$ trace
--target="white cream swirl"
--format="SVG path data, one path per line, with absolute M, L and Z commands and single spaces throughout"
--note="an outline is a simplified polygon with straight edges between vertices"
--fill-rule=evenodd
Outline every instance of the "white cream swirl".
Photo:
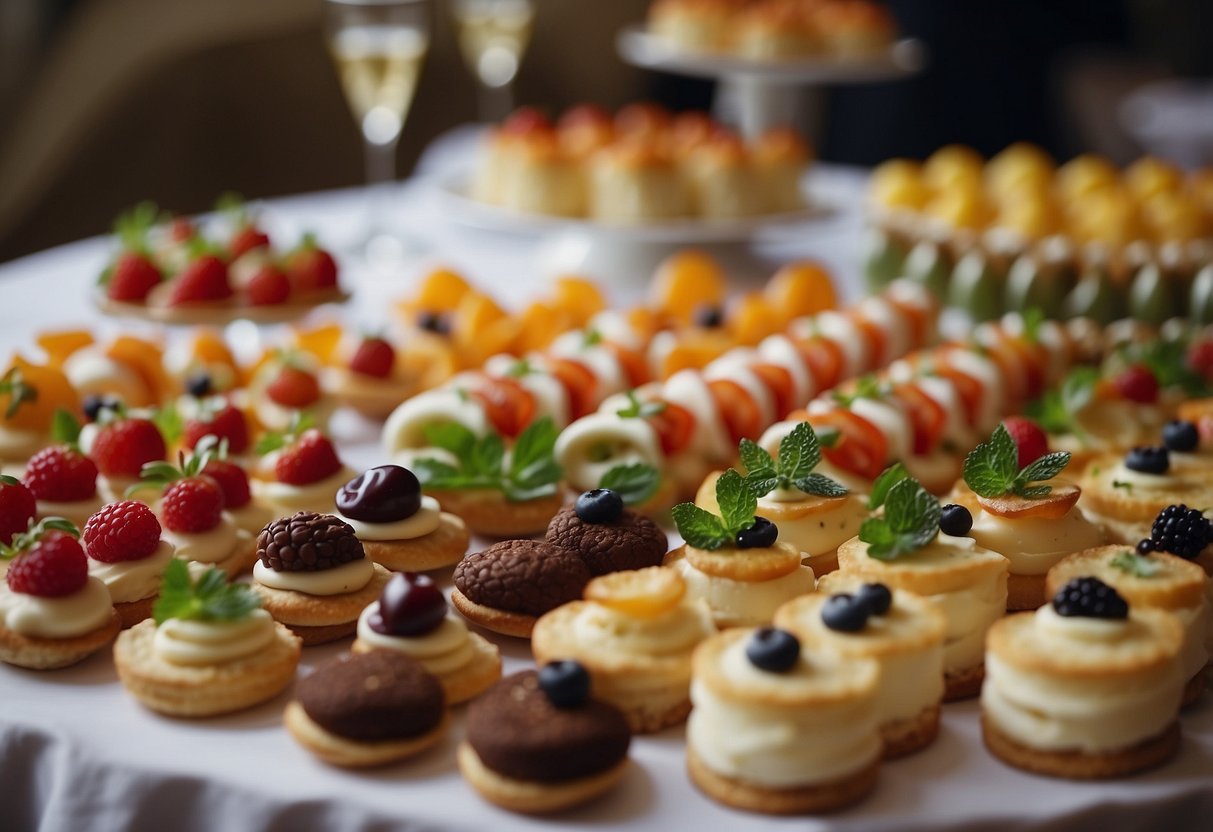
M 239 530 L 230 514 L 222 511 L 219 524 L 206 532 L 177 532 L 164 527 L 162 534 L 163 539 L 173 546 L 177 556 L 186 560 L 212 564 L 223 561 L 233 553 L 237 543 Z
M 627 615 L 595 603 L 584 604 L 572 624 L 572 634 L 581 648 L 585 650 L 658 657 L 689 655 L 696 645 L 716 631 L 710 612 L 703 602 L 684 602 L 664 613 L 651 618 Z
M 37 516 L 41 518 L 54 517 L 62 517 L 82 528 L 91 515 L 101 510 L 105 503 L 100 494 L 95 493 L 92 497 L 83 500 L 69 501 L 57 501 L 37 500 L 36 505 Z
M 367 586 L 374 576 L 374 564 L 370 559 L 360 558 L 332 568 L 314 571 L 303 571 L 281 572 L 272 569 L 259 560 L 253 566 L 253 577 L 261 585 L 275 589 L 293 591 L 319 596 L 331 596 L 355 592 Z
M 149 556 L 139 559 L 106 563 L 90 558 L 88 566 L 90 575 L 101 580 L 107 588 L 114 603 L 128 603 L 151 597 L 158 593 L 162 578 L 170 560 L 174 557 L 174 546 L 166 540 L 161 540 L 156 548 Z
M 272 643 L 275 637 L 275 624 L 269 613 L 262 609 L 255 609 L 246 618 L 230 621 L 204 621 L 180 619 L 169 619 L 159 625 L 153 639 L 152 650 L 157 658 L 169 664 L 194 667 L 220 665 L 250 656 Z
M 370 626 L 370 618 L 378 613 L 379 602 L 375 601 L 366 607 L 360 614 L 357 627 L 357 638 L 370 647 L 394 650 L 418 661 L 431 673 L 441 676 L 452 674 L 466 667 L 475 658 L 475 649 L 467 627 L 463 620 L 449 613 L 435 630 L 415 636 L 404 636 L 380 633 Z
M 335 515 L 349 525 L 360 539 L 374 541 L 410 540 L 430 534 L 439 527 L 441 520 L 441 509 L 437 500 L 429 496 L 422 496 L 420 508 L 413 514 L 400 520 L 385 522 L 371 522 L 350 518 L 340 512 Z
M 1122 459 L 1108 473 L 1111 484 L 1122 483 L 1132 488 L 1140 488 L 1146 490 L 1169 490 L 1183 485 L 1183 479 L 1170 473 L 1154 474 L 1136 471 L 1128 467 Z
M 68 595 L 56 597 L 43 597 L 11 591 L 5 583 L 0 582 L 0 614 L 7 629 L 27 637 L 59 639 L 77 637 L 98 629 L 109 621 L 113 608 L 109 592 L 99 579 L 90 577 L 81 589 Z
M 1047 519 L 1027 517 L 1011 519 L 997 516 L 983 510 L 978 512 L 969 535 L 981 546 L 1000 553 L 1010 561 L 1009 572 L 1019 575 L 1043 575 L 1066 555 L 1098 546 L 1104 542 L 1102 533 L 1076 505 L 1062 519 Z
M 260 500 L 287 511 L 314 511 L 318 513 L 332 513 L 334 509 L 336 492 L 347 482 L 356 475 L 353 471 L 344 466 L 335 473 L 316 482 L 303 485 L 296 485 L 274 481 L 256 480 L 251 483 L 254 494 Z
M 791 598 L 814 591 L 816 582 L 813 569 L 803 565 L 788 574 L 771 580 L 752 582 L 735 580 L 706 574 L 697 569 L 686 559 L 682 558 L 672 564 L 684 580 L 688 597 L 705 601 L 717 622 L 726 621 L 733 626 L 744 626 L 770 623 L 776 608 Z

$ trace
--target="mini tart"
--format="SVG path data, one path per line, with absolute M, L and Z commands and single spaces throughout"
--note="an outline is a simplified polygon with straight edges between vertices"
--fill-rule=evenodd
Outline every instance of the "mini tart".
M 437 744 L 444 736 L 450 723 L 442 686 L 417 662 L 394 651 L 377 651 L 370 653 L 340 655 L 320 665 L 297 685 L 296 699 L 289 703 L 284 714 L 285 727 L 296 741 L 325 762 L 337 766 L 355 768 L 379 766 L 409 758 Z
M 254 579 L 252 586 L 261 599 L 263 608 L 277 621 L 285 625 L 301 639 L 304 646 L 312 646 L 331 642 L 355 634 L 360 611 L 377 599 L 391 576 L 391 572 L 377 564 L 372 564 L 374 574 L 366 585 L 355 591 L 330 595 L 315 595 L 300 591 L 269 587 Z
M 1075 779 L 1097 779 L 1123 776 L 1162 764 L 1177 751 L 1179 740 L 1177 713 L 1184 683 L 1177 660 L 1183 641 L 1182 627 L 1172 614 L 1157 609 L 1131 608 L 1127 620 L 1107 620 L 1059 616 L 1049 604 L 1034 612 L 1012 615 L 996 623 L 989 632 L 986 681 L 982 691 L 983 737 L 988 750 L 1008 764 L 1040 774 Z
M 355 410 L 372 419 L 383 420 L 402 402 L 417 392 L 416 383 L 396 373 L 386 378 L 373 377 L 357 373 L 345 367 L 327 367 L 321 373 L 321 384 L 326 394 L 336 399 L 340 404 Z
M 1213 642 L 1213 616 L 1207 595 L 1209 581 L 1202 568 L 1197 564 L 1167 553 L 1153 553 L 1147 558 L 1159 571 L 1149 576 L 1135 575 L 1112 564 L 1121 553 L 1132 552 L 1123 545 L 1109 545 L 1090 549 L 1070 555 L 1051 569 L 1047 575 L 1046 592 L 1051 597 L 1062 587 L 1075 578 L 1093 576 L 1111 586 L 1134 608 L 1154 608 L 1171 612 L 1184 628 L 1184 640 L 1179 659 L 1186 683 L 1182 705 L 1187 706 L 1200 698 L 1205 686 L 1205 669 L 1210 657 L 1210 646 Z
M 492 489 L 470 489 L 466 490 L 449 490 L 427 491 L 429 495 L 438 500 L 444 510 L 461 518 L 472 532 L 478 535 L 494 538 L 506 538 L 521 537 L 542 533 L 563 505 L 563 496 L 559 489 L 552 495 L 522 502 L 510 502 L 502 492 Z
M 161 303 L 150 303 L 143 304 L 109 299 L 102 290 L 94 294 L 94 300 L 99 310 L 107 315 L 130 318 L 135 318 L 176 325 L 221 326 L 238 319 L 252 320 L 257 323 L 280 323 L 298 320 L 319 305 L 345 302 L 350 296 L 339 290 L 322 290 L 307 293 L 297 300 L 271 305 L 244 305 L 235 300 L 191 303 L 172 306 Z
M 377 524 L 351 520 L 341 515 L 342 519 L 353 527 L 361 542 L 368 558 L 392 571 L 420 572 L 433 570 L 452 565 L 460 561 L 467 550 L 470 540 L 470 535 L 466 525 L 460 517 L 447 512 L 440 512 L 437 529 L 415 538 L 404 538 L 396 540 L 383 540 L 371 538 L 365 530 L 374 528 Z
M 303 485 L 294 485 L 256 478 L 249 480 L 254 499 L 262 506 L 270 510 L 275 517 L 285 517 L 300 511 L 310 511 L 318 513 L 331 513 L 334 509 L 334 498 L 337 490 L 356 474 L 348 468 L 343 466 L 334 473 L 316 482 Z M 264 473 L 264 464 L 253 470 Z
M 209 532 L 197 535 L 174 532 L 166 528 L 163 532 L 164 539 L 174 546 L 177 556 L 190 562 L 218 568 L 231 579 L 248 573 L 257 561 L 257 547 L 255 535 L 241 528 L 236 528 L 233 542 L 227 554 L 212 560 L 209 556 L 196 558 L 193 541 L 200 535 L 205 535 Z M 235 519 L 225 511 L 226 520 L 235 524 Z
M 665 532 L 650 519 L 636 512 L 625 509 L 620 518 L 612 522 L 592 523 L 581 520 L 572 506 L 565 506 L 553 517 L 544 536 L 548 542 L 578 552 L 593 575 L 598 576 L 617 571 L 642 569 L 661 565 L 668 548 L 668 538 Z
M 971 538 L 958 538 L 941 534 L 926 547 L 892 561 L 884 561 L 869 557 L 866 544 L 855 538 L 839 547 L 840 572 L 930 598 L 938 604 L 945 617 L 944 655 L 945 702 L 977 696 L 982 685 L 984 637 L 989 626 L 1003 615 L 1006 609 L 1008 560 L 1000 554 L 977 546 Z
M 6 620 L 9 603 L 19 593 L 14 593 L 5 585 L 0 585 L 0 661 L 15 666 L 35 670 L 50 670 L 71 666 L 106 647 L 118 634 L 121 628 L 121 620 L 117 612 L 109 607 L 108 616 L 96 616 L 103 619 L 100 625 L 81 633 L 63 637 L 50 637 L 39 635 L 27 635 L 10 628 Z M 83 600 L 85 596 L 74 594 L 60 598 L 35 599 L 35 603 L 45 603 L 49 606 L 48 614 L 55 615 L 57 606 L 74 604 L 73 595 Z M 89 593 L 94 601 L 103 594 L 108 602 L 108 592 L 99 580 L 91 578 L 80 592 Z
M 154 645 L 157 628 L 153 620 L 146 620 L 120 634 L 114 646 L 114 659 L 119 678 L 127 690 L 147 708 L 172 716 L 194 718 L 220 715 L 245 709 L 275 697 L 293 682 L 301 651 L 301 641 L 283 625 L 274 623 L 274 635 L 269 645 L 248 656 L 212 665 L 181 665 L 170 663 L 158 655 Z
M 524 671 L 502 679 L 468 708 L 465 740 L 458 749 L 458 765 L 465 779 L 487 800 L 509 811 L 540 814 L 559 811 L 589 801 L 610 789 L 627 772 L 630 735 L 625 717 L 615 708 L 593 698 L 578 706 L 557 708 L 539 687 L 536 671 Z
M 1080 503 L 1090 518 L 1104 528 L 1109 542 L 1134 544 L 1139 540 L 1150 537 L 1151 524 L 1160 511 L 1172 504 L 1206 505 L 1213 501 L 1213 486 L 1170 472 L 1163 475 L 1151 475 L 1127 470 L 1120 456 L 1102 456 L 1088 464 L 1080 483 L 1083 492 Z M 1115 487 L 1114 482 L 1127 483 L 1130 487 Z
M 773 814 L 803 814 L 835 811 L 858 801 L 874 789 L 882 748 L 875 702 L 879 668 L 873 659 L 844 657 L 827 650 L 802 650 L 795 664 L 785 672 L 768 672 L 754 667 L 746 656 L 746 643 L 754 630 L 727 630 L 705 641 L 695 650 L 691 694 L 694 705 L 687 727 L 687 765 L 692 782 L 709 797 L 736 809 Z
M 152 616 L 154 604 L 159 596 L 159 588 L 164 571 L 174 554 L 174 549 L 170 543 L 162 540 L 150 555 L 140 559 L 107 563 L 88 558 L 89 574 L 105 583 L 121 622 L 122 629 L 127 629 Z
M 724 549 L 708 552 L 684 544 L 666 555 L 664 564 L 677 570 L 686 583 L 688 596 L 703 600 L 711 610 L 714 621 L 719 628 L 768 624 L 777 606 L 789 600 L 814 590 L 816 583 L 813 569 L 802 564 L 800 553 L 791 545 L 778 541 L 770 548 Z
M 846 657 L 870 658 L 878 663 L 881 670 L 876 693 L 876 704 L 886 760 L 920 751 L 934 742 L 939 730 L 940 702 L 944 692 L 943 655 L 945 618 L 931 601 L 903 590 L 892 590 L 893 600 L 886 614 L 870 616 L 863 630 L 856 632 L 841 632 L 830 629 L 822 621 L 822 608 L 830 596 L 837 593 L 852 593 L 866 582 L 860 577 L 834 572 L 821 580 L 818 593 L 802 596 L 783 605 L 775 612 L 774 625 L 797 635 L 810 650 L 817 646 L 833 650 Z

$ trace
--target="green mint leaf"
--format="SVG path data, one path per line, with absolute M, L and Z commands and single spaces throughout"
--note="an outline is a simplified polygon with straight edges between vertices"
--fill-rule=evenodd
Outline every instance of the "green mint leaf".
M 981 444 L 966 456 L 963 471 L 964 481 L 976 494 L 986 497 L 1000 496 L 1011 492 L 1015 486 L 1019 471 L 1017 446 L 1004 425 L 1000 424 L 995 430 L 990 440 Z
M 582 338 L 582 344 L 583 348 L 589 348 L 595 346 L 603 341 L 603 336 L 599 330 L 591 328 L 585 331 Z
M 504 443 L 501 437 L 495 433 L 488 433 L 477 441 L 472 450 L 471 455 L 464 467 L 464 472 L 500 478 L 501 476 L 505 453 Z
M 163 577 L 159 595 L 153 607 L 153 617 L 157 626 L 172 618 L 188 618 L 193 604 L 193 592 L 188 567 L 184 560 L 174 557 L 167 566 Z
M 667 403 L 660 401 L 642 401 L 633 389 L 627 393 L 629 404 L 623 408 L 617 409 L 616 413 L 622 418 L 647 418 L 658 415 L 667 409 Z
M 801 422 L 780 442 L 777 471 L 780 475 L 794 481 L 808 476 L 817 466 L 821 460 L 820 444 L 812 427 L 808 422 Z
M 743 438 L 739 444 L 739 457 L 747 473 L 747 477 L 754 476 L 769 476 L 775 474 L 775 465 L 770 454 L 756 443 L 751 440 Z
M 554 457 L 554 447 L 559 431 L 550 417 L 545 416 L 529 425 L 519 436 L 514 444 L 510 458 L 508 477 L 511 481 L 531 487 L 542 485 L 553 484 L 561 478 L 562 472 Z
M 52 420 L 52 427 L 51 431 L 52 437 L 55 441 L 75 448 L 78 443 L 81 426 L 77 419 L 67 410 L 60 408 L 55 411 Z
M 877 399 L 883 397 L 883 386 L 876 376 L 869 374 L 856 379 L 844 390 L 833 392 L 833 398 L 842 405 L 848 407 L 855 401 L 862 398 Z
M 283 448 L 287 445 L 287 438 L 285 434 L 277 432 L 267 432 L 259 438 L 254 447 L 254 452 L 259 456 L 263 456 Z
M 876 559 L 892 559 L 899 555 L 898 536 L 891 529 L 884 519 L 872 517 L 865 520 L 861 525 L 858 536 L 860 540 L 868 545 L 867 555 Z
M 657 491 L 661 482 L 661 475 L 655 467 L 642 463 L 634 463 L 613 466 L 603 475 L 599 483 L 599 487 L 609 489 L 617 493 L 626 505 L 632 506 L 646 503 Z
M 753 524 L 757 505 L 757 499 L 753 492 L 747 487 L 741 475 L 733 469 L 727 469 L 717 481 L 715 488 L 717 501 L 724 526 L 730 534 L 735 534 Z
M 165 441 L 170 446 L 176 443 L 184 433 L 184 421 L 174 404 L 170 403 L 156 411 L 152 416 L 151 420 L 159 430 Z
M 1045 485 L 1028 486 L 1024 485 L 1017 485 L 1014 491 L 1015 494 L 1026 499 L 1039 499 L 1048 495 L 1052 490 L 1051 486 Z
M 825 448 L 835 448 L 841 437 L 841 433 L 839 429 L 834 427 L 826 427 L 816 432 L 816 436 L 820 447 Z
M 1111 566 L 1136 577 L 1147 578 L 1155 576 L 1161 572 L 1162 568 L 1159 562 L 1148 557 L 1139 555 L 1129 550 L 1124 550 L 1114 556 L 1110 563 Z
M 462 482 L 463 478 L 457 468 L 445 462 L 429 457 L 414 460 L 410 467 L 423 487 L 435 489 L 446 489 L 457 488 L 456 482 Z
M 188 566 L 184 560 L 174 558 L 166 568 L 159 597 L 153 608 L 153 616 L 157 626 L 171 618 L 211 621 L 228 621 L 244 618 L 261 605 L 259 598 L 249 585 L 241 583 L 229 583 L 226 574 L 214 567 L 207 569 L 195 584 L 190 577 Z
M 1038 344 L 1040 340 L 1040 329 L 1046 318 L 1045 314 L 1040 307 L 1030 307 L 1022 313 L 1023 331 L 1023 336 L 1026 341 L 1031 344 Z
M 761 477 L 752 475 L 748 475 L 745 479 L 747 488 L 753 493 L 756 499 L 763 497 L 770 493 L 780 486 L 780 478 L 773 476 L 767 476 Z
M 798 490 L 810 495 L 831 498 L 844 497 L 848 492 L 847 488 L 827 476 L 816 473 L 812 473 L 796 479 L 792 482 Z
M 1124 489 L 1128 491 L 1132 491 L 1133 486 L 1132 482 L 1117 480 L 1114 479 L 1112 483 L 1113 488 L 1120 489 Z
M 1043 481 L 1051 479 L 1058 475 L 1070 462 L 1071 456 L 1070 452 L 1054 452 L 1046 454 L 1029 465 L 1020 472 L 1017 479 L 1022 483 L 1027 483 Z
M 42 529 L 38 536 L 47 531 L 53 530 L 65 533 L 77 539 L 81 538 L 81 531 L 73 522 L 65 518 L 52 516 L 45 518 L 38 523 L 36 527 Z
M 534 374 L 538 371 L 536 369 L 529 360 L 525 358 L 520 358 L 506 370 L 506 377 L 519 378 Z
M 0 394 L 8 394 L 9 400 L 4 413 L 5 419 L 11 419 L 18 411 L 23 404 L 36 401 L 38 394 L 36 389 L 25 382 L 22 374 L 19 368 L 13 366 L 0 380 Z
M 721 518 L 691 503 L 681 503 L 671 508 L 671 514 L 679 533 L 688 545 L 706 551 L 714 551 L 732 543 L 733 536 L 723 522 Z
M 20 481 L 17 478 L 10 475 L 0 474 L 0 484 L 8 486 L 19 485 Z
M 885 518 L 893 532 L 902 535 L 911 535 L 919 548 L 934 539 L 939 530 L 941 507 L 937 499 L 932 495 L 915 479 L 904 479 L 890 489 L 885 502 Z
M 433 446 L 447 451 L 455 456 L 462 463 L 471 458 L 473 449 L 477 442 L 477 437 L 473 432 L 461 423 L 453 422 L 445 422 L 426 425 L 423 431 L 426 440 Z
M 874 482 L 868 499 L 868 509 L 874 511 L 883 505 L 891 488 L 899 482 L 909 477 L 908 471 L 902 463 L 897 462 L 882 472 Z

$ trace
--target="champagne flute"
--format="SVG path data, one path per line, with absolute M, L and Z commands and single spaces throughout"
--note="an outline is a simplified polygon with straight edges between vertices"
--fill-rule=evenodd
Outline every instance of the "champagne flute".
M 518 72 L 522 57 L 529 44 L 535 10 L 533 0 L 452 0 L 452 9 L 457 26 L 459 43 L 464 60 L 479 82 L 478 108 L 481 121 L 492 122 L 505 117 L 513 108 L 512 84 Z
M 405 238 L 384 224 L 396 175 L 396 153 L 403 126 L 411 106 L 430 37 L 430 3 L 426 0 L 326 0 L 326 31 L 328 44 L 345 96 L 363 136 L 367 180 L 373 191 L 364 251 L 369 260 L 388 264 L 399 261 L 407 249 L 419 249 L 419 241 Z

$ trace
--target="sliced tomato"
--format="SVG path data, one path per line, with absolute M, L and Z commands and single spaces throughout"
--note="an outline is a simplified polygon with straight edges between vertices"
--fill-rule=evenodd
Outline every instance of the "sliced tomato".
M 888 342 L 888 336 L 881 326 L 855 311 L 850 311 L 848 316 L 863 335 L 868 344 L 870 360 L 868 369 L 883 366 L 888 360 L 886 353 Z
M 752 364 L 751 369 L 771 392 L 775 404 L 776 418 L 781 418 L 799 404 L 794 399 L 794 382 L 790 372 L 784 367 L 774 364 Z
M 984 386 L 979 380 L 946 364 L 942 360 L 937 362 L 933 370 L 934 374 L 951 382 L 961 401 L 964 410 L 966 421 L 969 427 L 976 427 L 979 419 L 981 404 L 985 394 Z
M 910 326 L 913 346 L 918 349 L 926 344 L 932 328 L 931 323 L 932 313 L 919 307 L 889 295 L 884 295 L 884 299 L 899 311 Z
M 1025 371 L 1026 383 L 1025 396 L 1027 400 L 1035 399 L 1044 392 L 1048 362 L 1047 352 L 1043 345 L 1031 343 L 1022 337 L 1008 335 L 1000 332 L 999 335 L 1006 349 L 1017 357 Z
M 587 414 L 593 410 L 596 404 L 595 397 L 598 381 L 594 373 L 584 363 L 571 359 L 553 357 L 546 359 L 545 364 L 550 373 L 560 382 L 565 391 L 569 407 L 569 417 L 571 421 Z
M 1009 412 L 1017 412 L 1026 395 L 1027 380 L 1018 356 L 1000 340 L 993 344 L 981 348 L 980 355 L 997 366 L 999 374 L 1003 381 Z
M 651 380 L 651 374 L 645 355 L 641 352 L 613 343 L 608 343 L 604 345 L 615 354 L 629 381 L 629 387 L 636 388 Z
M 674 403 L 665 402 L 665 408 L 658 413 L 648 417 L 649 422 L 656 432 L 664 455 L 668 458 L 680 452 L 690 443 L 695 427 L 695 418 L 688 410 Z
M 807 418 L 817 432 L 825 428 L 835 428 L 838 434 L 837 438 L 830 446 L 821 448 L 823 455 L 835 466 L 873 481 L 887 466 L 888 442 L 882 432 L 870 422 L 841 407 L 826 411 L 812 414 Z
M 492 378 L 486 377 L 483 384 L 471 393 L 484 404 L 487 417 L 498 433 L 507 438 L 515 438 L 528 426 L 535 417 L 536 405 L 533 395 L 513 378 Z
M 733 443 L 738 443 L 742 438 L 757 439 L 765 425 L 760 407 L 753 400 L 750 395 L 741 385 L 729 380 L 714 380 L 707 383 L 714 398 L 726 428 L 729 432 Z
M 842 379 L 844 362 L 841 348 L 831 340 L 819 335 L 815 335 L 794 342 L 799 352 L 816 382 L 818 392 L 833 389 Z
M 928 454 L 936 448 L 941 440 L 947 419 L 947 413 L 943 406 L 928 395 L 915 383 L 909 382 L 893 386 L 891 394 L 904 405 L 911 419 L 914 435 L 914 454 Z

